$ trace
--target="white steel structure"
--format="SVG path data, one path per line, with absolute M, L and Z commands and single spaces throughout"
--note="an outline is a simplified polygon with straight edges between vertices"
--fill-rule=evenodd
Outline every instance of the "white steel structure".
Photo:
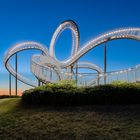
M 4 60 L 4 64 L 8 71 L 15 77 L 19 80 L 29 85 L 34 86 L 38 86 L 33 82 L 32 82 L 18 73 L 16 73 L 14 69 L 10 66 L 9 60 L 13 55 L 21 51 L 23 51 L 29 49 L 36 49 L 41 51 L 43 55 L 33 55 L 31 59 L 31 70 L 34 75 L 41 81 L 45 83 L 52 82 L 54 82 L 65 79 L 73 79 L 77 81 L 78 85 L 85 85 L 89 86 L 97 84 L 102 84 L 103 78 L 105 76 L 107 80 L 107 84 L 114 80 L 108 79 L 111 77 L 120 74 L 126 74 L 127 80 L 128 78 L 128 73 L 131 71 L 135 71 L 135 82 L 139 81 L 136 77 L 136 70 L 139 70 L 140 67 L 138 66 L 135 68 L 128 69 L 121 71 L 114 72 L 108 73 L 103 73 L 102 69 L 94 64 L 87 62 L 78 62 L 79 59 L 88 52 L 93 49 L 99 45 L 107 42 L 112 40 L 121 39 L 129 39 L 140 40 L 140 28 L 126 28 L 114 30 L 103 34 L 89 41 L 82 46 L 79 46 L 79 31 L 77 26 L 75 22 L 74 22 L 70 20 L 64 22 L 60 24 L 54 33 L 50 44 L 49 50 L 48 51 L 47 47 L 39 43 L 35 42 L 26 42 L 20 43 L 16 45 L 9 49 L 5 56 Z M 72 33 L 72 49 L 71 54 L 69 58 L 63 61 L 60 61 L 56 58 L 55 53 L 55 44 L 60 34 L 66 29 L 70 29 Z M 84 68 L 91 69 L 97 71 L 97 74 L 94 74 L 93 79 L 86 79 L 86 78 L 88 74 L 77 73 L 79 68 Z M 120 80 L 118 79 L 120 78 L 116 79 L 115 80 Z

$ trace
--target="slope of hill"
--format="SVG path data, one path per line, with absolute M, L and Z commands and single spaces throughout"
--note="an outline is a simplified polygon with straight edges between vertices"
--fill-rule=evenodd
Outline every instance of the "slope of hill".
M 14 98 L 10 99 L 0 99 L 0 140 L 19 140 L 17 139 L 23 140 L 27 139 L 34 140 L 40 140 L 44 139 L 51 140 L 49 139 L 60 140 L 83 140 L 87 139 L 88 140 L 93 139 L 100 140 L 105 139 L 110 140 L 114 139 L 116 140 L 121 139 L 125 140 L 130 139 L 140 139 L 140 105 L 118 106 L 88 106 L 66 107 L 36 107 L 23 107 L 20 103 L 20 98 Z

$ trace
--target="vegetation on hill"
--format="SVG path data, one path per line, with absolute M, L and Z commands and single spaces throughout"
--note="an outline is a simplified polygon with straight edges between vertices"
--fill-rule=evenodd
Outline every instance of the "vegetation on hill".
M 140 84 L 135 83 L 119 82 L 114 82 L 111 84 L 103 85 L 92 87 L 77 87 L 74 82 L 66 81 L 61 81 L 63 82 L 53 84 L 49 84 L 32 89 L 24 92 L 22 98 L 23 103 L 28 104 L 32 104 L 51 105 L 82 105 L 107 104 L 107 105 L 114 104 L 140 104 Z

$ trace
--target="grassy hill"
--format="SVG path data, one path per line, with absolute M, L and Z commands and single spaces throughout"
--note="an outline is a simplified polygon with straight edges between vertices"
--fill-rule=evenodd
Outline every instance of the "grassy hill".
M 79 106 L 73 107 L 34 107 L 23 107 L 20 103 L 20 98 L 12 98 L 10 99 L 0 99 L 0 140 L 28 140 L 26 139 L 33 140 L 43 140 L 45 139 L 50 140 L 54 139 L 55 140 L 92 140 L 90 139 L 97 140 L 103 140 L 101 139 L 110 140 L 114 139 L 117 140 L 127 140 L 140 139 L 140 105 L 118 106 L 85 106 L 77 107 Z

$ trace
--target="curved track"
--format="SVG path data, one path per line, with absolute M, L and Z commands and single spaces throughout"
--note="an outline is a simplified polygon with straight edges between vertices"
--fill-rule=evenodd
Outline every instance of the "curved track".
M 67 21 L 66 21 L 60 24 L 56 30 L 55 31 L 52 37 L 49 50 L 50 56 L 54 58 L 54 59 L 58 61 L 55 55 L 55 50 L 54 52 L 55 46 L 55 42 L 56 44 L 57 39 L 62 32 L 67 29 L 70 29 L 72 33 L 72 47 L 71 56 L 75 55 L 76 51 L 77 52 L 79 45 L 80 38 L 79 35 L 79 31 L 78 27 L 74 21 L 69 20 Z
M 77 26 L 75 22 L 68 20 L 59 25 L 59 26 L 54 33 L 51 40 L 49 51 L 48 53 L 48 49 L 45 46 L 39 43 L 35 42 L 26 42 L 18 44 L 9 49 L 4 59 L 4 64 L 9 72 L 14 76 L 18 75 L 17 76 L 17 78 L 21 81 L 27 84 L 32 86 L 36 86 L 35 84 L 18 73 L 16 75 L 16 73 L 9 63 L 9 59 L 15 54 L 21 51 L 32 49 L 36 49 L 41 51 L 44 53 L 41 55 L 34 55 L 31 60 L 31 70 L 36 77 L 41 80 L 47 82 L 53 82 L 67 78 L 67 76 L 66 76 L 68 73 L 66 69 L 85 68 L 96 70 L 98 73 L 98 79 L 96 79 L 96 81 L 100 78 L 101 78 L 100 74 L 102 73 L 102 69 L 95 65 L 88 62 L 77 62 L 80 58 L 91 50 L 100 45 L 106 42 L 118 39 L 129 39 L 140 40 L 140 28 L 126 28 L 114 30 L 103 34 L 98 36 L 99 37 L 94 38 L 85 44 L 83 46 L 79 47 L 79 31 Z M 70 29 L 72 33 L 72 49 L 71 54 L 69 58 L 63 61 L 60 61 L 56 58 L 55 53 L 55 44 L 60 34 L 66 29 Z M 54 75 L 56 76 L 53 80 L 50 75 Z M 94 83 L 94 79 L 89 83 Z M 70 76 L 73 77 L 74 74 Z
M 24 42 L 19 44 L 18 44 L 10 48 L 7 52 L 4 59 L 4 64 L 7 70 L 15 77 L 16 77 L 16 73 L 13 67 L 10 65 L 9 60 L 12 56 L 19 52 L 27 50 L 34 49 L 42 51 L 44 55 L 47 55 L 48 51 L 48 49 L 43 45 L 39 43 L 35 42 Z M 36 83 L 32 81 L 25 77 L 24 77 L 18 73 L 17 72 L 17 76 L 18 80 L 22 81 L 22 82 L 31 86 L 36 86 Z
M 55 82 L 59 80 L 62 80 L 67 78 L 67 80 L 69 76 L 70 80 L 72 76 L 74 79 L 74 76 L 77 77 L 75 76 L 80 77 L 78 76 L 82 74 L 79 74 L 75 75 L 75 74 L 71 72 L 63 71 L 62 70 L 55 60 L 51 59 L 53 60 L 47 58 L 46 56 L 36 55 L 34 55 L 31 60 L 31 70 L 34 74 L 37 77 L 44 82 Z M 78 62 L 76 66 L 72 69 L 79 68 L 85 68 L 94 70 L 98 72 L 98 74 L 101 74 L 102 73 L 102 69 L 96 65 L 88 62 Z M 52 74 L 52 75 L 56 77 L 54 78 L 50 79 L 49 73 L 50 75 L 50 70 Z M 47 63 L 43 63 L 43 60 L 47 60 L 48 59 Z M 52 79 L 55 79 L 55 81 L 53 80 Z M 51 64 L 50 62 L 51 60 Z
M 77 53 L 74 53 L 76 54 L 70 57 L 70 58 L 65 61 L 61 62 L 59 62 L 60 64 L 65 66 L 66 67 L 71 65 L 77 61 L 84 55 L 88 52 L 93 49 L 99 45 L 100 45 L 108 41 L 119 39 L 129 39 L 138 40 L 139 42 L 140 38 L 140 28 L 126 28 L 124 29 L 120 29 L 105 33 L 106 34 L 100 35 L 101 36 L 95 38 L 88 42 L 84 45 L 78 49 Z

